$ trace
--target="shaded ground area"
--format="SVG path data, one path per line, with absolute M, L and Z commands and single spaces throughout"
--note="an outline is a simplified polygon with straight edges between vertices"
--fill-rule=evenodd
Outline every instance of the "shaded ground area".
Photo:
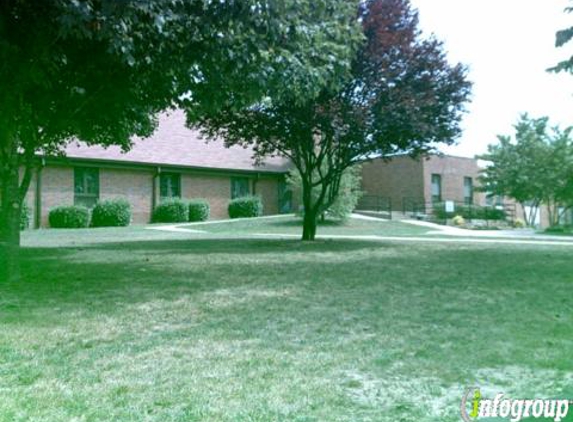
M 158 232 L 136 228 L 26 233 L 23 266 L 26 281 L 2 293 L 0 301 L 0 421 L 18 421 L 268 421 L 459 421 L 459 402 L 466 386 L 479 385 L 486 396 L 501 391 L 515 397 L 573 397 L 573 376 L 570 353 L 573 348 L 573 299 L 571 292 L 573 262 L 569 249 L 548 246 L 466 245 L 369 242 L 338 240 L 304 244 L 296 240 L 214 238 L 198 235 Z
M 255 233 L 277 233 L 302 235 L 302 221 L 299 217 L 287 216 L 257 219 L 246 219 L 216 223 L 182 225 L 178 226 L 194 230 L 202 230 L 214 234 L 223 234 L 228 236 L 239 235 L 251 235 Z M 432 229 L 401 223 L 403 222 L 378 219 L 351 218 L 344 222 L 328 220 L 320 223 L 317 231 L 317 235 L 350 235 L 354 236 L 369 235 L 402 236 L 423 235 Z

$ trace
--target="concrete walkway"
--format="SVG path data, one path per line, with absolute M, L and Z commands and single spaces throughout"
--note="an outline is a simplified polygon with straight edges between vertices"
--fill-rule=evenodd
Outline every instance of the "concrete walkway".
M 464 237 L 479 238 L 499 238 L 539 240 L 547 240 L 573 242 L 573 236 L 558 236 L 539 234 L 533 229 L 494 230 L 473 230 L 437 224 L 429 222 L 414 220 L 400 220 L 404 223 L 424 227 L 432 229 L 425 234 L 430 235 L 440 235 Z
M 400 220 L 401 223 L 409 224 L 428 228 L 427 237 L 415 236 L 390 236 L 368 235 L 317 235 L 317 239 L 337 239 L 373 241 L 411 242 L 426 243 L 430 242 L 441 243 L 472 243 L 495 244 L 530 245 L 559 246 L 573 247 L 573 236 L 558 236 L 538 235 L 532 230 L 471 230 L 441 225 L 433 223 L 415 220 Z M 147 226 L 146 229 L 153 230 L 194 234 L 209 234 L 209 231 L 193 229 L 193 226 L 217 224 L 244 221 L 249 219 L 233 219 L 203 222 Z M 300 234 L 280 233 L 254 233 L 244 238 L 253 238 L 251 237 L 278 239 L 285 238 L 300 238 Z M 386 221 L 375 217 L 353 214 L 351 218 L 381 222 Z M 264 219 L 273 219 L 285 217 L 285 215 L 276 216 L 258 217 Z
M 209 225 L 225 223 L 234 223 L 251 220 L 253 220 L 249 218 L 236 218 L 238 219 L 233 219 L 215 220 L 198 222 L 184 223 L 179 223 L 155 225 L 150 225 L 145 227 L 145 229 L 150 230 L 167 231 L 171 232 L 194 233 L 209 233 L 204 230 L 198 230 L 190 228 L 191 227 L 201 225 Z M 279 215 L 256 217 L 259 219 L 274 219 L 294 216 L 294 214 L 283 214 Z
M 390 220 L 383 218 L 376 217 L 364 215 L 362 214 L 352 213 L 351 216 L 351 218 L 362 220 L 374 221 L 381 222 L 386 222 L 390 221 Z
M 422 243 L 471 243 L 494 244 L 531 245 L 560 246 L 573 247 L 573 241 L 545 240 L 536 240 L 513 238 L 515 239 L 493 238 L 472 238 L 450 237 L 425 237 L 403 236 L 388 236 L 366 235 L 317 235 L 315 238 L 324 240 L 335 239 L 373 241 L 413 242 Z M 278 239 L 285 238 L 300 238 L 300 234 L 262 233 L 253 233 L 252 236 Z

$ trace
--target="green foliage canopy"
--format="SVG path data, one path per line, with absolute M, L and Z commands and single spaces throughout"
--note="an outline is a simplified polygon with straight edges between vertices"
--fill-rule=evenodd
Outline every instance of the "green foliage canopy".
M 362 37 L 355 16 L 355 4 L 346 0 L 239 0 L 223 1 L 201 0 L 3 0 L 0 5 L 0 240 L 15 245 L 20 241 L 16 229 L 22 200 L 29 186 L 37 154 L 57 154 L 71 139 L 79 139 L 90 144 L 119 145 L 126 150 L 130 148 L 132 135 L 147 136 L 156 128 L 158 112 L 173 107 L 185 107 L 190 120 L 223 108 L 234 109 L 257 101 L 263 96 L 298 98 L 317 95 L 324 88 L 331 88 L 350 70 L 353 49 Z M 21 166 L 26 169 L 23 179 L 19 180 L 18 173 Z
M 532 118 L 524 113 L 515 126 L 515 140 L 510 136 L 498 136 L 498 144 L 488 145 L 488 153 L 480 157 L 490 163 L 480 177 L 482 187 L 488 194 L 507 196 L 515 199 L 518 203 L 536 208 L 543 204 L 548 206 L 551 225 L 557 224 L 561 213 L 573 206 L 573 141 L 571 137 L 572 127 L 563 130 L 558 127 L 550 128 L 548 117 Z M 534 222 L 528 221 L 530 225 Z
M 273 153 L 288 157 L 301 175 L 305 213 L 303 239 L 313 240 L 316 232 L 316 218 L 333 204 L 338 194 L 342 175 L 347 168 L 376 156 L 385 156 L 401 152 L 416 155 L 433 150 L 438 143 L 452 144 L 460 132 L 459 124 L 465 103 L 469 98 L 471 85 L 466 78 L 466 68 L 460 64 L 452 65 L 447 61 L 442 44 L 432 37 L 423 38 L 418 27 L 418 15 L 407 0 L 371 0 L 360 2 L 357 15 L 365 40 L 354 56 L 349 77 L 342 77 L 340 87 L 323 87 L 317 96 L 302 101 L 297 97 L 269 95 L 266 99 L 241 109 L 223 108 L 216 113 L 206 114 L 195 122 L 208 136 L 223 136 L 229 144 L 249 144 L 253 146 L 259 159 Z

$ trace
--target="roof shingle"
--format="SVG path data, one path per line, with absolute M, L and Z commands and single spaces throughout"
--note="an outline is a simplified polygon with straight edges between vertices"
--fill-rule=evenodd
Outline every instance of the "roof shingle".
M 225 147 L 223 141 L 219 139 L 207 142 L 198 131 L 187 128 L 185 124 L 185 114 L 181 109 L 160 115 L 158 128 L 151 137 L 145 139 L 134 137 L 132 149 L 126 153 L 122 152 L 120 148 L 115 146 L 104 148 L 100 146 L 89 146 L 82 142 L 72 142 L 65 148 L 65 155 L 70 158 L 102 160 L 106 161 L 135 163 L 213 169 L 251 171 L 277 173 L 287 172 L 290 168 L 289 161 L 282 157 L 267 157 L 262 165 L 255 165 L 252 149 L 239 146 Z

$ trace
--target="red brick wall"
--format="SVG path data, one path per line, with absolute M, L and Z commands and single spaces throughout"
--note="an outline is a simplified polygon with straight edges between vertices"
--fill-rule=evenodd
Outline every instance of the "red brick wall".
M 255 193 L 261 196 L 263 204 L 264 215 L 275 215 L 279 213 L 278 200 L 279 202 L 278 193 L 278 178 L 262 178 L 257 181 L 255 185 Z
M 437 174 L 441 175 L 442 187 L 442 199 L 460 202 L 464 202 L 464 177 L 471 177 L 473 181 L 474 191 L 474 204 L 479 205 L 485 205 L 485 198 L 484 194 L 476 191 L 478 184 L 479 168 L 477 160 L 469 158 L 445 156 L 441 157 L 437 156 L 433 156 L 428 159 L 423 159 L 424 195 L 426 202 L 431 202 L 431 174 Z
M 399 211 L 403 209 L 403 198 L 413 198 L 420 199 L 424 196 L 423 175 L 423 168 L 421 162 L 405 156 L 394 157 L 391 161 L 386 162 L 380 159 L 375 160 L 364 164 L 362 171 L 362 186 L 365 195 L 372 195 L 391 198 L 392 203 L 392 209 Z
M 60 206 L 68 206 L 74 204 L 74 173 L 72 167 L 51 167 L 45 167 L 42 171 L 42 227 L 48 227 L 48 217 L 50 209 Z
M 100 168 L 100 200 L 126 198 L 132 206 L 133 224 L 145 224 L 150 222 L 153 200 L 154 169 L 142 170 Z M 231 175 L 209 175 L 193 173 L 181 173 L 182 198 L 186 200 L 197 198 L 204 198 L 209 202 L 211 209 L 211 219 L 228 219 L 227 205 L 231 198 Z M 48 220 L 49 211 L 58 206 L 68 206 L 74 204 L 74 172 L 72 166 L 49 165 L 42 170 L 42 186 L 41 199 L 42 227 L 49 227 Z M 254 177 L 251 177 L 251 187 L 255 186 L 255 193 L 261 195 L 263 202 L 265 215 L 278 214 L 278 183 L 281 176 L 264 175 L 254 184 Z M 36 199 L 35 176 L 25 199 L 30 208 L 32 217 L 35 213 L 34 208 Z
M 151 218 L 153 185 L 154 171 L 111 169 L 100 169 L 100 200 L 123 198 L 127 199 L 132 208 L 132 216 L 134 224 L 148 224 Z
M 231 196 L 231 184 L 230 177 L 226 176 L 212 176 L 184 174 L 181 179 L 182 197 L 187 200 L 201 198 L 205 199 L 209 202 L 210 206 L 211 219 L 223 219 L 228 218 L 227 206 Z

